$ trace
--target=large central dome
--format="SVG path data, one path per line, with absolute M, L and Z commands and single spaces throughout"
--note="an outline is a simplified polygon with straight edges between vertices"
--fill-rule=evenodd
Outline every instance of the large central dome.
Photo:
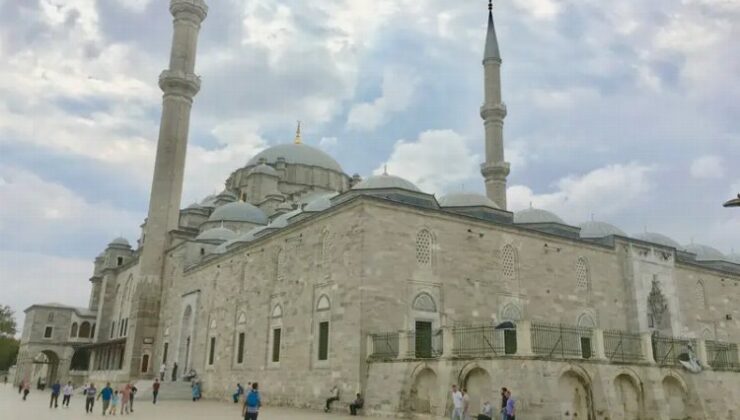
M 343 171 L 339 163 L 326 153 L 314 147 L 301 143 L 297 144 L 293 143 L 289 144 L 283 144 L 274 146 L 264 150 L 253 157 L 248 161 L 247 166 L 257 165 L 263 158 L 267 164 L 275 164 L 279 158 L 285 159 L 285 162 L 291 164 L 300 164 L 319 167 L 343 173 Z

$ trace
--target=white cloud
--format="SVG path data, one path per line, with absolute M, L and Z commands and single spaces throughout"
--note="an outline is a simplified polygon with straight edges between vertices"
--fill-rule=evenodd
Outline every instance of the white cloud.
M 643 205 L 643 200 L 652 188 L 651 176 L 655 167 L 632 163 L 624 165 L 620 164 L 610 165 L 596 169 L 583 175 L 571 175 L 556 181 L 553 192 L 538 194 L 526 186 L 516 185 L 509 187 L 507 193 L 510 210 L 514 211 L 526 208 L 531 205 L 554 212 L 572 223 L 578 223 L 588 219 L 592 213 L 599 219 L 607 218 L 633 206 Z
M 319 147 L 324 150 L 327 151 L 333 151 L 336 147 L 338 143 L 338 141 L 337 137 L 322 137 L 319 142 Z
M 693 178 L 700 179 L 719 179 L 723 178 L 725 173 L 723 160 L 721 157 L 713 155 L 707 155 L 695 159 L 691 164 L 690 169 L 690 173 Z
M 384 71 L 381 96 L 371 102 L 354 105 L 349 113 L 347 124 L 350 128 L 369 131 L 373 130 L 383 125 L 391 118 L 393 113 L 405 110 L 411 104 L 418 79 L 410 70 L 399 68 L 389 68 Z
M 392 153 L 386 163 L 389 174 L 402 177 L 416 184 L 423 192 L 442 194 L 449 190 L 460 190 L 463 182 L 470 179 L 478 174 L 479 156 L 472 153 L 461 136 L 452 130 L 429 130 L 421 133 L 418 139 L 413 141 L 399 140 L 395 143 Z M 383 172 L 383 164 L 373 172 L 378 174 Z
M 543 20 L 551 20 L 557 17 L 562 7 L 560 4 L 553 0 L 515 0 L 513 4 L 518 8 L 522 10 L 536 19 Z

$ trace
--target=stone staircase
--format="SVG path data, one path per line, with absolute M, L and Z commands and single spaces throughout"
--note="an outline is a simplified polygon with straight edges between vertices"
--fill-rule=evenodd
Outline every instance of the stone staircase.
M 188 400 L 192 399 L 192 392 L 190 383 L 183 381 L 173 382 L 167 381 L 161 383 L 158 400 Z M 152 399 L 152 388 L 153 380 L 141 380 L 136 383 L 137 391 L 137 400 L 146 398 L 147 399 Z

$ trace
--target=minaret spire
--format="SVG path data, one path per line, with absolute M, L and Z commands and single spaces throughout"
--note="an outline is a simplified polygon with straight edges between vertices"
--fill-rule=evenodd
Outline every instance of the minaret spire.
M 294 141 L 295 144 L 300 144 L 302 143 L 301 132 L 301 121 L 297 121 L 297 126 L 296 133 Z
M 503 121 L 507 113 L 506 107 L 502 100 L 501 89 L 500 70 L 502 62 L 495 29 L 492 10 L 492 1 L 489 0 L 488 9 L 488 23 L 483 61 L 484 71 L 484 102 L 480 110 L 480 115 L 484 121 L 485 133 L 485 161 L 481 166 L 481 172 L 485 180 L 487 196 L 503 209 L 507 209 L 506 188 L 506 179 L 509 173 L 509 163 L 504 160 L 503 133 Z

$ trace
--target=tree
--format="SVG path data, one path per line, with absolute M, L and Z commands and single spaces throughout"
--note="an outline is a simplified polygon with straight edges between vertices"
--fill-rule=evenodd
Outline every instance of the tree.
M 20 342 L 11 336 L 0 336 L 0 371 L 7 371 L 9 367 L 15 365 L 17 358 Z
M 14 311 L 7 305 L 0 305 L 0 335 L 6 335 L 12 337 L 16 334 L 17 330 L 16 323 L 14 316 Z

